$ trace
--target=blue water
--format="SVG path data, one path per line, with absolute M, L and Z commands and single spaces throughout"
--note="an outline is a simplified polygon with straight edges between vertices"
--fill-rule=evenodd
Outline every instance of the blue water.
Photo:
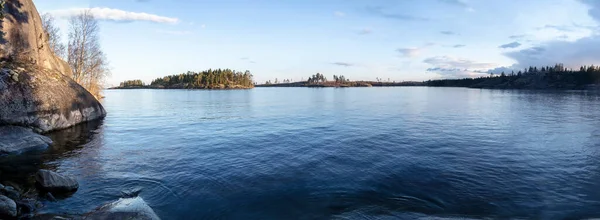
M 41 212 L 79 214 L 120 197 L 122 191 L 141 189 L 141 195 L 162 219 L 406 219 L 440 217 L 463 218 L 577 219 L 600 216 L 600 96 L 597 92 L 565 91 L 512 91 L 451 88 L 397 87 L 393 88 L 345 88 L 341 89 L 283 88 L 261 88 L 231 91 L 151 90 L 110 90 L 105 92 L 104 105 L 109 114 L 102 123 L 52 134 L 57 146 L 40 156 L 35 166 L 57 170 L 77 177 L 81 188 L 72 197 L 56 202 L 45 202 Z

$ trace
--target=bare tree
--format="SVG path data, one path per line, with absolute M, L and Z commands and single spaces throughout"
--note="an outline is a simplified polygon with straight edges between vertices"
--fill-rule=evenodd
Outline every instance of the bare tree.
M 43 28 L 46 33 L 48 38 L 48 42 L 51 49 L 55 54 L 57 56 L 64 59 L 65 57 L 66 50 L 66 46 L 61 42 L 60 29 L 55 25 L 55 21 L 54 17 L 50 14 L 46 13 L 47 14 L 42 15 L 42 24 Z
M 104 83 L 104 79 L 109 73 L 108 64 L 105 56 L 101 49 L 99 39 L 99 32 L 100 30 L 98 22 L 90 11 L 87 10 L 78 15 L 72 16 L 69 20 L 70 25 L 69 29 L 67 55 L 67 60 L 72 70 L 72 78 L 87 89 L 91 93 L 98 97 Z

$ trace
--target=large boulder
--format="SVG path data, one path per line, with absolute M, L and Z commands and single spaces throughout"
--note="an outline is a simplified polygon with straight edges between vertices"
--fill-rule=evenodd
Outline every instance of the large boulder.
M 106 115 L 104 108 L 92 94 L 68 77 L 72 72 L 68 65 L 51 51 L 48 42 L 48 38 L 43 30 L 40 16 L 31 0 L 6 0 L 3 20 L 0 27 L 0 58 L 11 57 L 16 44 L 19 49 L 19 62 L 9 60 L 0 63 L 0 125 L 14 125 L 32 128 L 37 132 L 42 133 L 65 128 L 84 122 L 102 118 Z
M 85 217 L 85 219 L 101 220 L 118 219 L 126 219 L 149 220 L 158 220 L 160 219 L 152 209 L 141 197 L 135 197 L 133 198 L 122 198 L 117 201 L 103 206 L 92 212 Z
M 65 193 L 73 192 L 77 190 L 79 186 L 78 182 L 73 178 L 68 176 L 62 175 L 52 171 L 42 169 L 37 172 L 35 177 L 37 186 L 41 188 L 40 189 L 48 192 Z
M 7 217 L 16 217 L 17 213 L 17 206 L 15 202 L 11 199 L 5 196 L 1 195 L 0 196 L 0 217 L 4 216 Z
M 52 144 L 52 140 L 45 136 L 35 133 L 30 129 L 14 126 L 0 126 L 0 155 L 5 155 L 18 154 L 29 151 L 36 150 L 45 149 Z
M 41 18 L 32 0 L 4 0 L 4 18 L 0 25 L 1 30 L 0 37 L 0 56 L 5 57 L 10 53 L 17 49 L 27 57 L 27 60 L 32 61 L 44 68 L 49 69 L 56 70 L 65 74 L 70 74 L 71 71 L 67 63 L 55 55 L 48 44 L 48 36 L 43 29 Z

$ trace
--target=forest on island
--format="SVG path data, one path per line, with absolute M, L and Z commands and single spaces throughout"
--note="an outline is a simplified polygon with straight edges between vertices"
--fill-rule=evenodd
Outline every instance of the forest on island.
M 247 88 L 254 88 L 253 76 L 249 71 L 241 72 L 229 69 L 211 69 L 200 72 L 190 72 L 158 78 L 152 81 L 150 85 L 151 88 L 198 89 L 224 89 Z
M 539 67 L 530 67 L 521 71 L 508 73 L 503 72 L 499 75 L 493 75 L 475 78 L 452 79 L 430 80 L 425 82 L 425 85 L 437 87 L 464 87 L 479 88 L 534 89 L 583 89 L 588 85 L 600 83 L 600 66 L 582 66 L 576 70 L 565 68 L 563 64 L 557 64 L 553 66 Z
M 127 80 L 123 82 L 121 82 L 119 87 L 125 88 L 136 87 L 144 87 L 145 85 L 141 80 L 137 79 L 138 80 Z

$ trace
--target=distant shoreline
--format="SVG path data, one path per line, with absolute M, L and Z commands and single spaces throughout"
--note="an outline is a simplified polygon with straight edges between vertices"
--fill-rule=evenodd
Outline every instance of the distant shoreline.
M 106 88 L 109 90 L 121 90 L 140 89 L 147 89 L 168 90 L 175 90 L 179 89 L 192 90 L 241 90 L 250 89 L 254 88 L 254 86 L 250 87 L 246 86 L 234 85 L 233 86 L 229 86 L 209 87 L 205 88 L 197 87 L 168 87 L 146 86 L 128 86 L 120 87 L 122 86 Z
M 255 85 L 255 87 L 303 87 L 316 88 L 331 87 L 335 88 L 356 87 L 390 87 L 413 86 L 427 86 L 422 82 L 385 82 L 363 81 L 353 81 L 349 82 L 342 83 L 330 82 L 325 82 L 315 83 L 301 82 L 285 83 L 269 84 L 265 84 Z

